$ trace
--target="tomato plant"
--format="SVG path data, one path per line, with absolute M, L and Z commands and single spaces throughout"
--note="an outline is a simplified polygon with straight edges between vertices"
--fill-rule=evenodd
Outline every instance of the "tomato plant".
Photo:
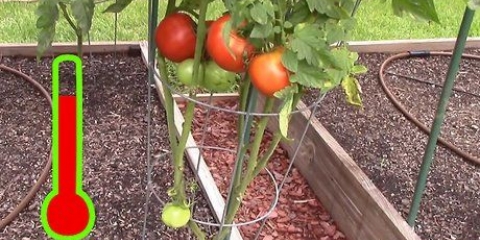
M 182 83 L 187 86 L 195 86 L 198 84 L 194 78 L 193 80 L 194 64 L 194 58 L 190 58 L 183 61 L 177 65 L 177 79 Z M 204 66 L 200 65 L 200 71 L 199 71 L 201 75 L 204 74 L 203 67 Z
M 222 68 L 228 71 L 239 73 L 246 71 L 245 66 L 244 57 L 248 58 L 252 56 L 254 48 L 246 39 L 240 36 L 233 30 L 229 31 L 229 32 L 226 42 L 223 34 L 226 28 L 226 25 L 230 18 L 230 14 L 225 14 L 212 23 L 208 32 L 208 35 L 206 43 L 206 49 L 210 57 Z
M 156 30 L 155 35 L 156 46 L 157 46 L 160 53 L 166 58 L 174 62 L 180 62 L 186 59 L 194 57 L 195 51 L 196 36 L 195 29 L 195 23 L 188 14 L 176 12 L 178 13 L 173 13 L 165 17 L 159 24 Z
M 191 213 L 189 207 L 181 204 L 169 203 L 167 203 L 164 207 L 162 213 L 162 217 L 161 215 L 162 220 L 165 224 L 166 225 L 173 228 L 178 228 L 183 227 L 189 222 L 191 215 Z
M 250 75 L 252 83 L 258 90 L 261 93 L 268 97 L 272 97 L 278 91 L 282 90 L 290 85 L 289 77 L 289 73 L 287 69 L 283 66 L 282 61 L 283 48 L 279 48 L 270 52 L 261 54 L 254 57 L 249 64 L 248 73 Z
M 274 150 L 281 140 L 287 138 L 290 115 L 307 88 L 326 92 L 338 87 L 343 88 L 347 102 L 362 107 L 360 85 L 355 76 L 366 71 L 364 67 L 357 64 L 358 55 L 347 48 L 350 33 L 357 23 L 352 15 L 356 7 L 355 0 L 328 1 L 324 0 L 221 0 L 227 13 L 212 22 L 208 22 L 206 14 L 211 0 L 166 0 L 166 14 L 153 34 L 160 54 L 158 58 L 159 70 L 162 81 L 169 81 L 165 58 L 180 64 L 176 68 L 178 80 L 188 86 L 202 86 L 212 91 L 224 91 L 236 84 L 236 73 L 242 73 L 242 78 L 239 82 L 239 98 L 238 111 L 253 111 L 247 106 L 257 104 L 255 88 L 266 97 L 263 108 L 264 113 L 278 112 L 279 129 L 271 137 L 267 151 L 260 151 L 260 146 L 270 118 L 260 117 L 254 121 L 247 115 L 239 116 L 237 133 L 241 135 L 244 129 L 255 127 L 253 142 L 247 136 L 238 137 L 239 161 L 243 161 L 247 151 L 249 157 L 244 169 L 236 172 L 232 183 L 234 191 L 226 202 L 225 224 L 232 224 L 247 187 L 267 164 Z M 186 204 L 176 204 L 187 201 L 184 174 L 184 154 L 194 115 L 195 101 L 189 101 L 186 105 L 182 133 L 176 133 L 174 117 L 174 100 L 170 89 L 163 84 L 163 88 L 173 166 L 173 185 L 168 194 L 174 201 L 164 206 L 162 218 L 166 225 L 176 228 L 188 224 L 198 239 L 205 239 L 207 235 L 190 219 L 191 213 Z M 38 46 L 38 58 L 51 46 L 60 14 L 64 16 L 77 35 L 80 55 L 83 38 L 90 31 L 95 5 L 94 0 L 40 0 L 37 10 Z M 421 19 L 439 22 L 432 0 L 389 0 L 396 16 L 408 12 Z M 133 0 L 116 0 L 103 12 L 120 13 Z M 228 235 L 228 227 L 221 230 L 215 240 L 224 240 Z M 188 87 L 190 97 L 195 98 L 196 88 Z M 478 0 L 469 0 L 469 6 L 479 7 Z M 206 52 L 212 60 L 204 66 Z M 153 9 L 150 16 L 156 16 L 157 9 Z M 279 100 L 280 106 L 275 106 L 274 100 Z M 153 43 L 149 43 L 151 52 Z M 245 137 L 246 142 L 239 141 Z
M 205 67 L 205 72 L 204 79 L 201 85 L 206 89 L 213 92 L 222 92 L 230 90 L 235 85 L 236 81 L 236 74 L 223 69 L 217 65 L 214 61 L 208 61 Z

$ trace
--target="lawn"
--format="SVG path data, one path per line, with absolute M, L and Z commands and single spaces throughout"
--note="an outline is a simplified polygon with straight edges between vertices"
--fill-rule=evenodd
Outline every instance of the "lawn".
M 376 40 L 399 39 L 446 38 L 456 37 L 465 5 L 462 0 L 451 1 L 439 0 L 434 1 L 442 24 L 430 24 L 409 19 L 393 16 L 390 6 L 382 3 L 378 0 L 363 1 L 357 14 L 358 26 L 352 37 L 352 40 Z M 36 3 L 9 2 L 0 4 L 0 43 L 31 42 L 36 42 L 35 13 Z M 136 0 L 123 12 L 118 15 L 118 34 L 117 39 L 121 41 L 145 40 L 147 32 L 147 0 Z M 98 4 L 91 35 L 91 41 L 114 41 L 114 15 L 101 13 L 112 1 Z M 57 29 L 56 42 L 75 42 L 75 36 L 62 17 L 61 22 Z M 215 3 L 209 10 L 209 18 L 214 18 L 220 15 L 223 10 L 221 3 Z M 477 14 L 469 36 L 480 36 L 480 18 Z

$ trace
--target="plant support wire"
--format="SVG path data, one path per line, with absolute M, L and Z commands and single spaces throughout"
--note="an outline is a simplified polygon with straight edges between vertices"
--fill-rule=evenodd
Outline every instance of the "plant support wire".
M 465 9 L 463 17 L 453 53 L 440 99 L 437 108 L 431 132 L 422 162 L 421 169 L 416 184 L 413 198 L 407 221 L 410 226 L 414 227 L 420 206 L 422 196 L 426 186 L 427 179 L 431 165 L 433 161 L 434 155 L 442 124 L 444 120 L 446 110 L 452 91 L 457 73 L 458 73 L 461 57 L 464 50 L 469 30 L 471 26 L 475 12 L 467 6 Z
M 142 233 L 142 239 L 146 239 L 147 220 L 149 208 L 149 201 L 152 190 L 151 187 L 152 175 L 151 148 L 151 94 L 151 85 L 154 81 L 154 70 L 150 67 L 148 69 L 148 79 L 146 83 L 148 93 L 147 96 L 147 143 L 147 157 L 146 162 L 147 172 L 145 201 L 144 212 L 143 226 Z M 148 38 L 149 42 L 148 47 L 148 65 L 150 66 L 154 66 L 155 58 L 155 48 L 153 43 L 155 26 L 157 25 L 158 11 L 159 0 L 149 0 L 148 3 Z

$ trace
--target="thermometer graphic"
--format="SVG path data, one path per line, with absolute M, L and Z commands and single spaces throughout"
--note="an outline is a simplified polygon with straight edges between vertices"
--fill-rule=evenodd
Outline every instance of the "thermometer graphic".
M 77 55 L 65 54 L 55 58 L 52 64 L 52 101 L 53 105 L 52 114 L 52 190 L 45 198 L 41 208 L 41 219 L 45 232 L 51 237 L 55 239 L 81 239 L 86 237 L 93 228 L 96 216 L 94 206 L 92 200 L 82 188 L 82 174 L 83 168 L 82 164 L 83 152 L 83 82 L 82 61 Z M 75 63 L 75 74 L 76 78 L 75 89 L 75 95 L 59 95 L 60 86 L 59 79 L 59 67 L 61 63 L 68 61 Z

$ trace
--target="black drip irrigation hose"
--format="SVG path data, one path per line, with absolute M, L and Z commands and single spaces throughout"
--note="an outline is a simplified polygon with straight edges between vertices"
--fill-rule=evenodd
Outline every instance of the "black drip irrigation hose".
M 379 71 L 379 81 L 383 89 L 387 96 L 398 110 L 410 121 L 422 130 L 425 134 L 430 134 L 430 129 L 411 114 L 407 110 L 393 94 L 390 90 L 386 85 L 385 80 L 385 73 L 392 74 L 392 73 L 385 71 L 386 66 L 392 62 L 392 61 L 404 58 L 417 57 L 442 56 L 452 56 L 452 53 L 448 52 L 412 51 L 410 52 L 401 53 L 388 57 L 382 64 Z M 467 161 L 480 166 L 480 159 L 462 150 L 450 142 L 440 137 L 439 136 L 438 142 L 444 146 L 460 156 Z M 471 54 L 462 54 L 462 57 L 470 59 L 480 60 L 480 56 Z M 480 97 L 479 95 L 467 92 L 460 89 L 453 89 L 460 92 L 477 97 Z M 433 84 L 407 76 L 401 76 L 408 79 L 422 82 L 430 84 Z M 392 75 L 396 75 L 400 76 L 402 75 L 394 74 Z M 440 87 L 444 87 L 441 84 Z M 434 85 L 439 86 L 435 84 Z
M 21 201 L 5 218 L 0 220 L 0 230 L 2 230 L 18 216 L 20 212 L 22 212 L 28 204 L 34 197 L 39 190 L 42 185 L 46 180 L 50 172 L 51 167 L 52 165 L 51 150 L 49 154 L 48 160 L 37 181 L 31 188 L 25 197 Z M 52 108 L 52 100 L 49 94 L 39 83 L 29 76 L 15 69 L 6 66 L 0 63 L 0 71 L 9 72 L 22 78 L 33 85 L 37 89 L 41 92 L 48 101 Z

